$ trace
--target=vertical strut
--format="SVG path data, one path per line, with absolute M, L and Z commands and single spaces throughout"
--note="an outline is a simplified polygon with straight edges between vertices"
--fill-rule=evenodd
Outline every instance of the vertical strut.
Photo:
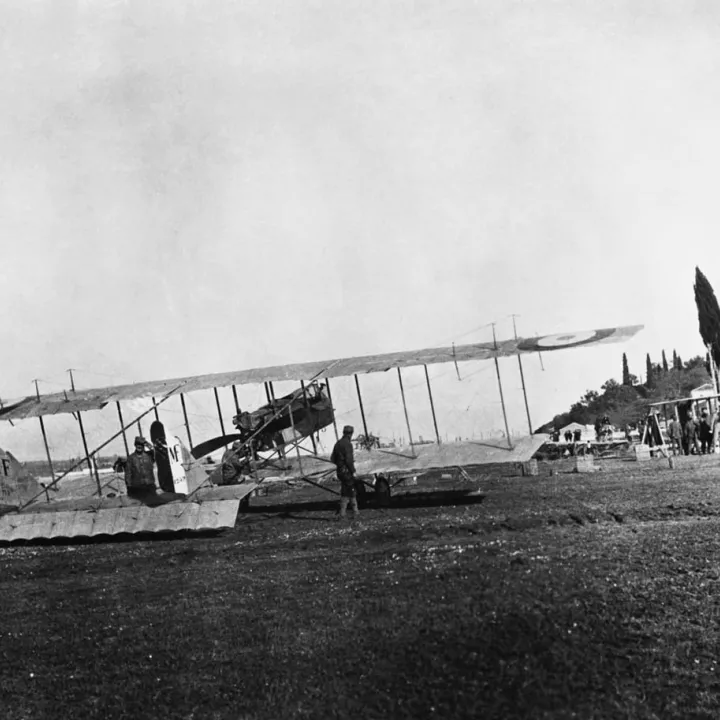
M 119 400 L 116 404 L 119 420 L 120 422 L 122 435 L 126 452 L 126 456 L 130 454 L 129 452 L 129 448 L 121 409 Z
M 326 382 L 326 388 L 332 411 L 333 424 L 334 432 L 336 439 L 336 443 L 339 438 L 338 433 L 337 426 L 330 387 L 329 378 L 325 378 Z
M 494 354 L 494 359 L 498 381 L 501 404 L 503 415 L 507 441 L 509 449 L 514 449 L 511 441 L 505 405 L 501 379 L 497 354 Z M 493 340 L 496 352 L 497 350 L 497 343 L 495 333 L 495 324 L 492 322 Z
M 225 436 L 225 430 L 222 415 L 218 392 L 217 387 L 213 388 L 216 403 L 221 430 L 221 434 Z
M 294 420 L 292 409 L 292 399 L 288 406 L 288 407 L 293 435 L 293 443 L 295 447 L 297 455 L 300 474 L 302 477 L 304 474 L 302 468 L 302 464 L 301 455 L 299 447 L 299 442 L 296 435 Z
M 232 391 L 236 412 L 238 414 L 240 414 L 240 409 L 238 401 L 237 391 L 235 385 L 232 385 Z
M 180 397 L 184 419 L 185 426 L 188 438 L 190 449 L 193 445 L 190 427 L 185 403 L 184 394 L 180 393 Z
M 523 394 L 527 417 L 529 432 L 531 436 L 533 433 L 528 401 L 525 382 L 521 354 L 518 352 L 517 356 L 518 360 Z M 512 315 L 514 336 L 515 340 L 518 340 L 517 336 L 515 320 L 516 315 Z
M 368 437 L 368 432 L 364 410 L 357 373 L 354 376 L 359 403 L 363 425 L 366 440 Z
M 51 457 L 45 429 L 44 424 L 43 417 L 39 415 L 39 419 L 44 442 L 46 453 L 47 458 L 53 482 L 54 482 L 55 476 L 54 470 Z
M 306 414 L 309 420 L 309 404 L 307 398 L 306 388 L 303 380 L 300 381 L 301 385 L 305 408 Z M 317 448 L 315 439 L 311 428 L 310 437 L 313 448 L 314 454 L 317 455 Z
M 269 386 L 268 382 L 264 382 L 264 386 L 267 402 L 272 405 L 272 398 L 270 393 Z
M 271 405 L 274 412 L 276 412 L 276 402 L 273 384 L 271 380 L 266 383 L 266 392 L 269 392 L 269 402 Z M 278 451 L 278 455 L 283 459 L 286 457 L 284 447 L 284 439 L 283 441 L 283 445 L 275 445 Z M 292 415 L 291 417 L 291 423 L 292 421 Z M 275 443 L 275 440 L 272 441 Z
M 404 412 L 409 438 L 410 446 L 414 454 L 414 444 L 411 431 L 405 397 L 404 389 L 402 379 L 401 371 L 400 367 L 397 368 L 402 400 Z
M 77 418 L 79 425 L 87 462 L 90 474 L 91 477 L 95 476 L 98 492 L 98 496 L 101 496 L 101 487 L 98 469 L 89 454 L 86 438 L 82 421 L 81 413 L 78 409 Z M 71 387 L 73 394 L 76 390 L 74 382 L 73 370 L 71 367 L 68 371 L 70 379 Z
M 53 484 L 55 480 L 55 475 L 48 443 L 46 432 L 42 415 L 38 415 L 48 462 Z M 37 378 L 34 381 L 38 402 L 40 398 Z
M 155 397 L 150 398 L 152 399 L 153 405 L 154 413 L 156 421 L 160 421 L 159 415 L 156 403 Z
M 87 461 L 90 474 L 91 477 L 95 477 L 97 488 L 98 496 L 101 496 L 101 485 L 98 471 L 94 464 L 89 452 L 85 433 L 80 412 L 78 410 L 77 415 L 77 419 L 79 424 L 85 455 Z
M 427 385 L 430 404 L 435 432 L 438 445 L 442 444 L 441 443 L 441 439 L 438 430 L 434 405 L 433 397 L 432 393 L 427 365 L 423 365 L 426 378 Z

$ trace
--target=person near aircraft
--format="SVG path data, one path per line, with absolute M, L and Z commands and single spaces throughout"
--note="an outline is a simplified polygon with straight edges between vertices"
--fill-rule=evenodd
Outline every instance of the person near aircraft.
M 683 440 L 685 455 L 689 455 L 692 454 L 694 448 L 696 454 L 699 454 L 699 450 L 697 438 L 698 429 L 696 421 L 693 415 L 689 414 L 683 429 Z
M 246 448 L 240 440 L 236 440 L 232 445 L 223 455 L 221 462 L 221 470 L 222 484 L 227 485 L 239 483 L 247 472 L 248 466 L 247 451 L 243 452 Z
M 712 420 L 709 415 L 707 409 L 702 409 L 701 418 L 699 425 L 699 437 L 701 445 L 701 453 L 706 454 L 712 452 L 712 437 L 713 435 Z
M 677 417 L 673 417 L 668 426 L 668 437 L 670 441 L 670 446 L 674 455 L 678 455 L 683 453 L 682 439 L 683 433 L 681 424 Z
M 346 425 L 343 429 L 342 438 L 337 441 L 333 449 L 330 460 L 336 465 L 338 479 L 341 484 L 341 494 L 339 508 L 340 519 L 345 519 L 348 504 L 354 518 L 359 515 L 355 485 L 355 471 L 353 446 L 351 440 L 354 430 L 352 426 Z
M 154 463 L 154 453 L 150 444 L 141 436 L 136 436 L 134 445 L 136 451 L 129 455 L 126 461 L 124 472 L 128 497 L 142 500 L 156 495 L 157 491 L 153 469 Z

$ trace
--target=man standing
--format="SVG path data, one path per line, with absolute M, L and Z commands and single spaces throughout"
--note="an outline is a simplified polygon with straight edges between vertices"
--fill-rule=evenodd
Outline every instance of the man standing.
M 143 437 L 139 436 L 135 438 L 135 452 L 128 456 L 125 468 L 125 480 L 128 497 L 144 500 L 156 496 L 156 489 L 153 469 L 154 459 L 151 447 Z
M 678 455 L 683 454 L 682 431 L 682 427 L 677 417 L 673 417 L 668 426 L 668 435 L 670 442 L 671 449 L 674 455 Z
M 713 423 L 712 419 L 709 415 L 707 409 L 703 409 L 699 429 L 699 434 L 701 445 L 701 450 L 702 454 L 705 454 L 713 452 Z
M 350 425 L 343 427 L 343 437 L 337 441 L 332 451 L 331 460 L 336 466 L 338 479 L 341 484 L 341 493 L 339 510 L 340 518 L 345 519 L 348 503 L 354 518 L 359 515 L 355 486 L 355 477 L 354 454 L 351 439 L 355 429 Z
M 697 445 L 697 427 L 695 419 L 693 415 L 689 413 L 683 429 L 684 450 L 686 455 L 692 454 L 694 448 L 696 453 L 699 453 L 699 449 Z

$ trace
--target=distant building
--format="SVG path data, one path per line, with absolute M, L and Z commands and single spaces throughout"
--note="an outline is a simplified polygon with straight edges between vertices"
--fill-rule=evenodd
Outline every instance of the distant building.
M 564 435 L 567 431 L 574 433 L 578 428 L 581 432 L 581 442 L 595 441 L 595 430 L 593 425 L 585 425 L 573 422 L 560 429 L 560 442 L 564 441 Z
M 706 383 L 694 389 L 690 392 L 691 397 L 695 399 L 710 397 L 716 394 L 712 383 Z
M 693 399 L 702 401 L 705 398 L 711 398 L 716 395 L 714 387 L 712 383 L 706 383 L 690 391 L 690 394 Z M 717 402 L 708 400 L 707 402 L 698 402 L 695 406 L 696 412 L 701 412 L 704 408 L 712 412 L 714 411 L 713 405 Z

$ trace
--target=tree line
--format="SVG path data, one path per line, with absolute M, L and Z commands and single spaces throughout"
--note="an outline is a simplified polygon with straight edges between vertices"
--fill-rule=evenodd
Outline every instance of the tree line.
M 661 352 L 660 362 L 654 362 L 648 352 L 646 356 L 643 381 L 630 371 L 626 354 L 622 355 L 622 381 L 618 382 L 613 378 L 606 381 L 599 391 L 589 390 L 566 412 L 554 416 L 552 420 L 539 428 L 536 432 L 548 432 L 554 429 L 559 429 L 570 423 L 594 424 L 598 416 L 608 415 L 611 423 L 617 427 L 635 424 L 645 417 L 650 403 L 665 400 L 689 397 L 690 391 L 701 385 L 712 382 L 713 362 L 716 368 L 720 363 L 720 308 L 713 289 L 704 274 L 696 267 L 694 288 L 699 324 L 699 330 L 703 343 L 708 350 L 705 355 L 698 355 L 685 362 L 673 348 L 671 363 L 667 358 L 665 350 Z

